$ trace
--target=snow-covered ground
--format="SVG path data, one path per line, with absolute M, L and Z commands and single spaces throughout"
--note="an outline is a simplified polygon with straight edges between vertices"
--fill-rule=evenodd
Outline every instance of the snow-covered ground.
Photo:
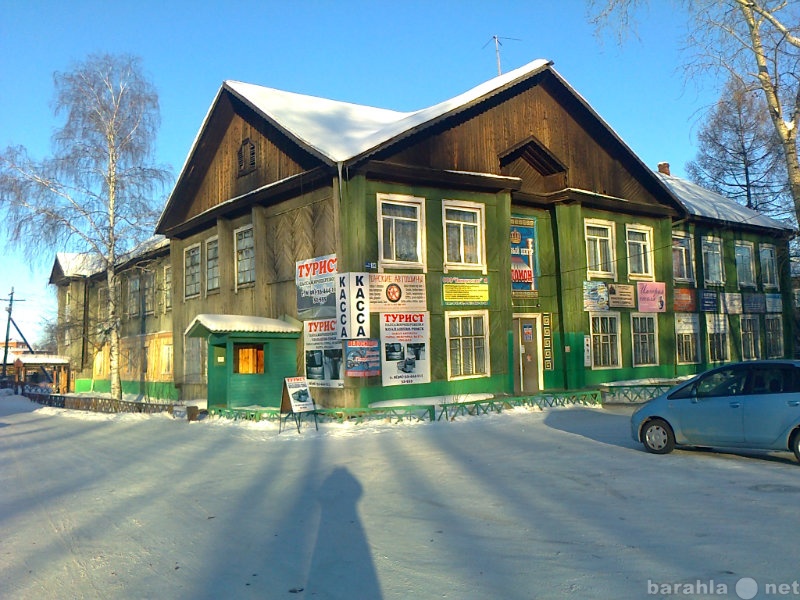
M 323 424 L 278 432 L 276 424 L 231 422 L 211 418 L 191 423 L 164 415 L 101 415 L 39 407 L 18 396 L 0 396 L 0 597 L 5 599 L 138 598 L 203 599 L 259 598 L 378 599 L 442 598 L 463 599 L 724 597 L 798 597 L 800 468 L 788 453 L 728 453 L 684 450 L 665 456 L 648 455 L 629 437 L 629 408 L 516 409 L 488 416 L 460 418 L 452 422 Z

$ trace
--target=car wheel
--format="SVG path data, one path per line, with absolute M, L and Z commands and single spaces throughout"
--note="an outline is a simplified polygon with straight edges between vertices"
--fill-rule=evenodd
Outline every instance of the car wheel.
M 642 442 L 648 452 L 659 454 L 666 454 L 671 452 L 675 446 L 675 441 L 673 432 L 670 426 L 664 421 L 660 419 L 653 419 L 647 423 L 642 430 L 641 437 Z
M 790 446 L 797 460 L 800 462 L 800 429 L 795 431 L 791 439 Z

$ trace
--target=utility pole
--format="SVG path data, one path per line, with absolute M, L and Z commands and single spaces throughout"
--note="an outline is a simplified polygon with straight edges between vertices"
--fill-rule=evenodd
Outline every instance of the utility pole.
M 517 38 L 505 37 L 494 35 L 484 45 L 484 49 L 490 42 L 494 41 L 495 46 L 498 76 L 502 75 L 501 63 L 500 56 L 500 46 L 503 44 L 499 41 L 502 39 L 520 41 L 522 41 Z
M 10 329 L 12 321 L 12 313 L 14 298 L 14 288 L 12 287 L 8 300 L 8 305 L 6 309 L 8 316 L 5 340 L 4 357 L 2 369 L 2 378 L 5 379 L 7 372 L 7 363 L 10 333 Z M 17 299 L 18 302 L 25 301 Z

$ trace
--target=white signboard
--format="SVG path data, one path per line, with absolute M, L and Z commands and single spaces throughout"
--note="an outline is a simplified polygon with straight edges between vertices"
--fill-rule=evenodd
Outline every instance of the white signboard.
M 337 319 L 322 319 L 320 320 L 311 320 L 303 322 L 304 330 L 304 357 L 306 378 L 310 387 L 343 388 L 343 358 L 342 343 L 337 334 Z
M 309 390 L 305 377 L 292 377 L 290 378 L 285 378 L 285 385 L 288 395 L 292 411 L 293 413 L 310 412 L 315 410 L 314 403 Z
M 424 383 L 430 383 L 430 314 L 426 312 L 388 312 L 380 314 L 382 351 L 381 350 L 382 384 L 385 386 Z
M 333 254 L 296 262 L 296 286 L 298 318 L 302 320 L 326 317 L 330 318 L 335 317 L 335 294 L 337 267 L 337 256 Z
M 374 312 L 417 311 L 427 311 L 425 279 L 425 274 L 406 274 L 374 273 L 369 275 L 369 289 L 370 309 Z
M 336 296 L 336 315 L 338 335 L 340 339 L 366 339 L 370 337 L 370 314 L 369 273 L 346 273 L 337 275 Z

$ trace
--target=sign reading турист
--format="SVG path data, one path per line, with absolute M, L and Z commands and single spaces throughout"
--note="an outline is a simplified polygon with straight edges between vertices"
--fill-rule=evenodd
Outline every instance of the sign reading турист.
M 430 364 L 429 355 L 430 333 L 430 314 L 425 312 L 380 313 L 381 330 L 380 334 L 383 345 L 381 358 L 382 364 L 382 384 L 386 386 L 407 384 L 430 383 Z

